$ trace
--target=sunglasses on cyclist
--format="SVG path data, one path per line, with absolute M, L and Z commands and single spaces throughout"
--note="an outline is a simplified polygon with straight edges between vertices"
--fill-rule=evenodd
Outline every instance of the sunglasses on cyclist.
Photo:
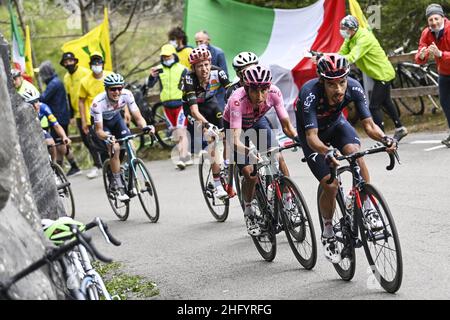
M 267 84 L 251 84 L 249 85 L 250 89 L 255 90 L 268 90 L 270 88 L 271 84 L 269 83 Z
M 113 92 L 120 91 L 118 92 L 122 91 L 123 87 L 111 87 L 107 89 L 111 92 Z

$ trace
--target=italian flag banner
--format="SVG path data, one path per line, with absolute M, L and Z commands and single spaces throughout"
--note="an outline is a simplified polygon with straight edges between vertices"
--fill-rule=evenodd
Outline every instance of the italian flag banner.
M 9 15 L 10 13 L 11 33 L 12 37 L 11 56 L 12 63 L 14 68 L 19 70 L 23 73 L 25 73 L 26 66 L 25 65 L 25 51 L 23 38 L 20 32 L 13 10 L 12 5 L 10 0 L 8 4 Z
M 232 60 L 236 54 L 242 51 L 252 51 L 260 57 L 260 63 L 270 67 L 273 74 L 274 83 L 281 89 L 287 109 L 291 109 L 301 87 L 308 80 L 316 77 L 316 70 L 308 56 L 308 50 L 312 50 L 324 52 L 338 52 L 343 40 L 339 32 L 339 23 L 345 15 L 345 0 L 320 0 L 308 7 L 297 9 L 272 9 L 259 7 L 230 0 L 187 0 L 185 7 L 185 30 L 189 38 L 193 41 L 195 33 L 201 30 L 205 30 L 209 33 L 212 45 L 217 46 L 224 50 L 230 75 L 234 75 Z

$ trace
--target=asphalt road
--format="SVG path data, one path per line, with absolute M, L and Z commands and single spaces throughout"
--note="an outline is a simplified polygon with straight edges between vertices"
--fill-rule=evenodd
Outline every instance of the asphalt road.
M 129 220 L 120 222 L 112 212 L 104 192 L 102 179 L 88 180 L 84 174 L 71 179 L 77 208 L 77 219 L 86 222 L 98 215 L 109 224 L 113 234 L 123 242 L 121 247 L 108 246 L 97 234 L 94 238 L 97 247 L 107 255 L 123 263 L 127 272 L 144 276 L 156 283 L 160 290 L 159 299 L 248 299 L 252 300 L 269 299 L 450 299 L 450 276 L 448 270 L 450 251 L 447 241 L 450 241 L 450 150 L 440 147 L 439 141 L 446 133 L 422 133 L 408 135 L 401 143 L 399 150 L 402 162 L 391 172 L 384 170 L 389 161 L 385 153 L 367 157 L 373 184 L 380 189 L 388 202 L 397 224 L 403 253 L 404 273 L 402 286 L 396 295 L 388 294 L 372 285 L 370 273 L 363 249 L 357 250 L 357 271 L 352 281 L 346 282 L 341 280 L 330 263 L 326 261 L 319 245 L 317 265 L 310 271 L 304 270 L 292 254 L 284 234 L 278 235 L 278 252 L 274 262 L 265 262 L 258 253 L 246 231 L 242 212 L 236 199 L 232 200 L 228 220 L 223 223 L 216 222 L 208 210 L 200 190 L 197 165 L 192 166 L 181 172 L 174 169 L 174 164 L 170 160 L 149 162 L 148 166 L 155 182 L 160 200 L 161 212 L 159 223 L 150 223 L 141 208 L 138 199 L 133 199 Z M 316 198 L 317 183 L 306 164 L 300 162 L 301 152 L 284 152 L 293 179 L 300 187 L 308 203 L 313 219 L 317 238 L 320 230 L 317 213 Z M 363 145 L 367 147 L 374 144 L 364 138 Z

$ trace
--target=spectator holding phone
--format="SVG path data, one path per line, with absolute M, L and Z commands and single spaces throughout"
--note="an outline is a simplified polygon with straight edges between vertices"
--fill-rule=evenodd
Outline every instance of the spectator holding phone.
M 449 128 L 450 128 L 450 22 L 445 16 L 442 7 L 438 4 L 430 4 L 426 10 L 426 16 L 428 25 L 422 32 L 417 53 L 414 60 L 419 64 L 426 64 L 430 59 L 434 59 L 436 63 L 439 76 L 439 80 L 438 81 L 440 102 L 446 116 Z M 450 148 L 450 135 L 440 142 Z
M 169 122 L 172 130 L 174 130 L 172 136 L 177 143 L 179 158 L 177 166 L 181 171 L 188 165 L 192 165 L 192 160 L 188 152 L 187 127 L 187 119 L 183 111 L 181 84 L 181 80 L 188 71 L 186 67 L 180 63 L 177 55 L 174 46 L 170 44 L 162 46 L 160 54 L 161 62 L 158 66 L 151 68 L 150 75 L 148 79 L 148 87 L 152 87 L 159 81 L 161 89 L 160 94 L 160 99 L 163 104 L 165 116 Z

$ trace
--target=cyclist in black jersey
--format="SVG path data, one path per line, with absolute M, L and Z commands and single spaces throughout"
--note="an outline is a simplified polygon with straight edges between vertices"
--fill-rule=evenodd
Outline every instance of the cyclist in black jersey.
M 333 216 L 336 204 L 335 200 L 338 189 L 337 179 L 331 184 L 325 183 L 330 177 L 330 166 L 338 166 L 339 162 L 335 158 L 337 152 L 328 145 L 335 147 L 343 154 L 350 154 L 360 150 L 360 140 L 355 130 L 343 115 L 342 111 L 350 102 L 354 102 L 359 112 L 362 126 L 369 137 L 384 144 L 388 147 L 387 152 L 393 152 L 397 147 L 397 141 L 391 137 L 385 136 L 383 132 L 374 122 L 370 113 L 364 91 L 360 83 L 348 76 L 350 69 L 347 59 L 337 54 L 328 54 L 319 59 L 317 66 L 318 78 L 308 81 L 301 89 L 296 106 L 297 129 L 301 140 L 304 155 L 311 170 L 322 186 L 324 190 L 323 196 L 319 199 L 320 211 L 324 214 L 323 218 L 324 226 L 322 238 L 326 258 L 333 263 L 340 263 L 341 257 L 336 245 L 336 239 L 332 225 Z M 373 208 L 370 201 L 365 201 L 365 216 L 371 228 L 376 228 L 382 223 L 377 213 Z M 362 157 L 358 160 L 361 170 L 361 174 L 366 181 L 370 181 L 368 169 Z
M 211 64 L 211 54 L 206 47 L 198 47 L 193 50 L 189 56 L 189 61 L 192 67 L 192 71 L 186 74 L 182 82 L 183 100 L 184 111 L 187 116 L 189 115 L 195 119 L 195 123 L 190 125 L 192 129 L 195 126 L 201 126 L 206 137 L 213 137 L 217 134 L 218 130 L 223 128 L 222 112 L 218 104 L 216 96 L 219 89 L 223 88 L 227 89 L 231 84 L 225 72 L 221 69 Z M 213 162 L 212 169 L 215 187 L 215 196 L 222 199 L 228 195 L 224 189 L 220 181 L 220 164 Z M 214 149 L 211 153 L 211 158 L 214 159 Z
M 225 96 L 225 102 L 227 102 L 232 93 L 240 87 L 244 86 L 243 77 L 243 73 L 249 66 L 253 65 L 258 64 L 259 60 L 256 54 L 252 52 L 241 52 L 234 57 L 232 64 L 238 78 L 236 81 L 235 81 L 227 88 Z

